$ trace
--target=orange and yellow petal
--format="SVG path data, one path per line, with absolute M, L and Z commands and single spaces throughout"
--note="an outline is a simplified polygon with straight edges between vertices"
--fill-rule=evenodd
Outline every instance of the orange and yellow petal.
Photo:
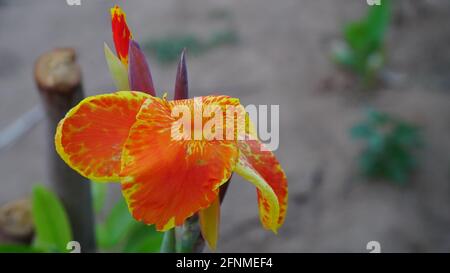
M 284 222 L 287 209 L 288 191 L 287 178 L 280 164 L 273 153 L 274 152 L 263 150 L 263 144 L 258 140 L 247 140 L 238 142 L 240 153 L 239 167 L 235 171 L 251 182 L 257 187 L 257 195 L 260 215 L 260 219 L 264 227 L 275 232 Z
M 147 224 L 155 224 L 158 230 L 164 231 L 181 224 L 194 213 L 210 206 L 213 201 L 217 199 L 219 187 L 229 179 L 237 161 L 239 153 L 235 141 L 215 140 L 210 141 L 185 139 L 177 140 L 172 137 L 172 126 L 177 119 L 171 115 L 174 106 L 183 104 L 193 109 L 195 103 L 194 99 L 171 102 L 155 97 L 151 97 L 146 100 L 137 116 L 137 120 L 131 129 L 122 154 L 122 190 L 134 218 Z M 223 104 L 235 102 L 230 98 L 205 97 L 200 99 L 205 103 L 219 102 Z
M 128 64 L 128 58 L 129 42 L 133 37 L 131 32 L 127 24 L 126 19 L 126 15 L 119 6 L 115 5 L 111 10 L 111 22 L 112 26 L 113 38 L 117 54 L 121 61 L 126 65 Z
M 136 116 L 142 104 L 149 95 L 139 92 L 122 91 L 114 93 L 89 97 L 82 101 L 68 112 L 58 125 L 55 137 L 55 143 L 57 152 L 66 163 L 82 175 L 94 181 L 119 181 L 120 164 L 122 149 L 131 127 L 136 120 Z

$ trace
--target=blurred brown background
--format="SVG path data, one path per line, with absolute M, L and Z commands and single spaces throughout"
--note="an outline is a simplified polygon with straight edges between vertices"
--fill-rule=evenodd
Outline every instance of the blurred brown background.
M 128 22 L 141 45 L 150 39 L 174 33 L 193 33 L 205 35 L 226 24 L 237 31 L 239 42 L 217 48 L 198 56 L 188 55 L 190 96 L 220 93 L 239 97 L 244 104 L 280 104 L 280 145 L 276 153 L 288 175 L 290 200 L 286 222 L 277 236 L 264 230 L 259 223 L 255 189 L 235 175 L 223 205 L 219 251 L 254 252 L 366 252 L 366 242 L 377 240 L 385 252 L 450 251 L 450 32 L 450 2 L 446 0 L 424 1 L 396 0 L 393 20 L 388 35 L 388 81 L 372 92 L 363 92 L 353 87 L 329 59 L 329 42 L 340 35 L 342 25 L 363 15 L 367 7 L 365 0 L 152 0 L 109 1 L 103 0 L 82 0 L 82 6 L 68 6 L 64 0 L 4 1 L 0 5 L 0 131 L 40 102 L 33 79 L 33 63 L 39 55 L 55 47 L 70 46 L 76 49 L 83 72 L 85 92 L 89 95 L 114 91 L 103 54 L 103 41 L 112 46 L 109 8 L 115 3 L 121 5 L 128 15 Z M 363 117 L 366 106 L 373 106 L 423 126 L 426 144 L 419 154 L 420 167 L 406 186 L 401 187 L 379 181 L 363 182 L 358 175 L 355 157 L 361 147 L 349 137 L 348 129 Z M 33 183 L 48 183 L 45 156 L 47 152 L 44 123 L 40 122 L 13 145 L 0 151 L 0 204 L 29 195 Z M 148 58 L 159 95 L 164 91 L 173 92 L 176 64 L 159 64 L 150 53 Z M 110 199 L 119 198 L 119 184 L 111 184 L 116 194 Z M 227 16 L 226 22 L 218 16 L 221 12 Z

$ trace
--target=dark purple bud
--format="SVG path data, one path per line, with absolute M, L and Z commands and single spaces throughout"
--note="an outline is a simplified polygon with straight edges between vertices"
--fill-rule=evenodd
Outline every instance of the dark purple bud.
M 175 100 L 186 99 L 188 98 L 188 78 L 186 62 L 186 49 L 183 49 L 177 69 L 174 97 Z
M 144 54 L 141 50 L 137 42 L 133 40 L 130 40 L 129 47 L 129 79 L 130 89 L 133 91 L 141 91 L 156 97 L 156 95 L 150 70 Z

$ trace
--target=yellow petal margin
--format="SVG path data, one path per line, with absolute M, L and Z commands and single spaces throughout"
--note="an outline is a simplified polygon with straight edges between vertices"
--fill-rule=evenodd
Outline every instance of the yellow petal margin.
M 280 211 L 278 199 L 275 193 L 270 186 L 258 173 L 254 168 L 250 165 L 245 157 L 241 155 L 238 164 L 236 164 L 235 172 L 240 175 L 254 185 L 258 189 L 258 193 L 264 201 L 263 207 L 262 209 L 260 205 L 260 217 L 262 221 L 264 227 L 271 230 L 276 234 L 278 229 L 277 220 L 278 220 Z
M 251 182 L 257 187 L 257 191 L 258 203 L 260 215 L 260 219 L 264 227 L 273 231 L 276 233 L 278 229 L 284 222 L 287 210 L 288 194 L 288 185 L 286 176 L 280 164 L 273 153 L 273 152 L 263 149 L 263 143 L 258 140 L 247 140 L 243 141 L 238 141 L 238 146 L 240 151 L 239 168 L 235 171 Z
M 219 237 L 220 213 L 220 198 L 216 198 L 216 200 L 207 208 L 199 211 L 199 215 L 201 231 L 203 237 L 206 241 L 210 249 L 215 250 L 217 245 L 218 235 Z
M 59 123 L 55 135 L 55 141 L 56 151 L 67 164 L 82 175 L 94 181 L 118 181 L 121 165 L 121 160 L 122 148 L 128 136 L 131 126 L 135 123 L 137 114 L 143 103 L 150 95 L 140 92 L 123 91 L 114 93 L 89 97 L 81 101 L 78 105 L 71 109 Z

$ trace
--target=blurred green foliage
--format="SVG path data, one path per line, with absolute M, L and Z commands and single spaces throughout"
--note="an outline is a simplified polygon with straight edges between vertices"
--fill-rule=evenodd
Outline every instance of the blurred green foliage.
M 159 63 L 166 64 L 177 62 L 180 55 L 183 49 L 187 49 L 190 56 L 199 56 L 219 47 L 227 45 L 233 45 L 239 42 L 239 38 L 238 33 L 233 23 L 234 17 L 232 11 L 226 8 L 213 8 L 207 14 L 207 19 L 216 23 L 222 23 L 224 26 L 214 30 L 206 35 L 197 35 L 196 33 L 182 32 L 167 35 L 157 38 L 145 41 L 143 45 L 144 50 L 153 55 Z
M 100 251 L 111 252 L 159 252 L 160 247 L 164 233 L 157 232 L 153 226 L 148 226 L 135 220 L 131 215 L 125 201 L 122 197 L 112 208 L 109 212 L 104 221 L 98 223 L 96 227 L 97 244 Z M 106 186 L 108 185 L 97 183 L 96 182 L 97 192 L 106 192 Z M 96 195 L 94 193 L 94 204 L 105 201 L 102 196 L 104 194 Z M 98 189 L 100 187 L 104 187 L 105 189 Z
M 45 251 L 36 248 L 32 246 L 24 245 L 0 245 L 0 253 L 42 253 Z
M 66 246 L 69 241 L 72 241 L 72 230 L 65 210 L 57 196 L 51 191 L 40 185 L 36 185 L 33 190 L 32 207 L 32 212 L 35 229 L 35 235 L 34 246 L 40 249 L 59 252 L 66 252 Z
M 364 175 L 370 178 L 377 178 L 386 179 L 401 184 L 405 184 L 411 173 L 417 165 L 417 161 L 413 153 L 421 146 L 423 142 L 420 129 L 416 126 L 394 118 L 387 114 L 379 112 L 375 110 L 368 111 L 366 119 L 354 126 L 351 130 L 352 137 L 356 139 L 361 139 L 365 141 L 365 146 L 359 157 L 359 165 L 361 170 Z
M 67 248 L 68 242 L 72 241 L 72 233 L 70 224 L 64 208 L 62 204 L 55 194 L 41 185 L 37 185 L 33 188 L 32 205 L 33 220 L 35 225 L 35 238 L 32 246 L 24 245 L 0 245 L 0 253 L 24 253 L 47 252 L 70 252 Z M 130 214 L 125 200 L 122 197 L 112 208 L 105 217 L 104 221 L 100 221 L 96 226 L 96 236 L 98 251 L 103 252 L 142 252 L 146 253 L 151 252 L 159 252 L 160 247 L 164 233 L 157 232 L 153 226 L 148 226 L 134 220 Z M 95 213 L 100 215 L 104 209 L 107 195 L 107 185 L 99 183 L 93 183 L 92 189 Z
M 375 78 L 385 62 L 385 55 L 384 48 L 385 38 L 391 16 L 391 5 L 390 0 L 382 0 L 381 5 L 370 6 L 367 15 L 358 21 L 346 25 L 343 30 L 343 35 L 344 43 L 333 48 L 333 60 L 340 65 L 360 76 L 364 85 L 368 86 L 372 85 Z
M 155 56 L 158 62 L 163 63 L 172 63 L 177 61 L 181 52 L 185 47 L 187 49 L 190 55 L 198 56 L 220 46 L 234 44 L 238 42 L 238 35 L 236 31 L 232 29 L 228 29 L 226 30 L 213 32 L 210 36 L 205 39 L 203 39 L 194 34 L 171 35 L 161 38 L 148 41 L 144 44 L 144 49 Z
M 35 235 L 33 244 L 31 246 L 23 245 L 0 245 L 0 252 L 26 253 L 45 252 L 68 252 L 66 248 L 68 242 L 72 240 L 72 233 L 70 224 L 65 210 L 57 196 L 52 192 L 41 185 L 35 185 L 33 189 L 32 198 L 32 214 L 35 227 Z
M 107 191 L 108 190 L 107 186 L 103 183 L 91 183 L 91 189 L 93 201 L 94 211 L 97 214 L 101 213 L 104 207 L 106 201 Z

